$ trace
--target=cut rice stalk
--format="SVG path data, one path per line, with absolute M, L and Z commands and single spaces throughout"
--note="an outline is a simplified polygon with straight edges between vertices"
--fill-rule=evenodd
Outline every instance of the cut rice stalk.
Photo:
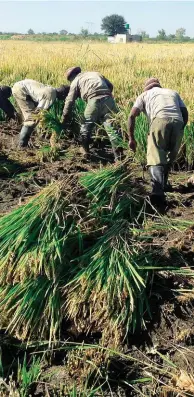
M 69 176 L 60 182 L 56 182 L 42 190 L 36 197 L 32 199 L 25 205 L 18 208 L 9 214 L 0 218 L 0 284 L 17 282 L 27 278 L 45 274 L 49 279 L 54 280 L 61 271 L 68 271 L 70 261 L 74 255 L 78 255 L 79 251 L 81 235 L 79 224 L 84 215 L 85 209 L 83 204 L 83 200 L 80 195 L 81 190 L 77 182 L 77 178 Z M 76 196 L 77 204 L 74 201 Z M 72 204 L 73 200 L 75 204 Z
M 149 276 L 152 272 L 153 263 L 150 255 L 143 253 L 141 249 L 133 240 L 133 231 L 127 221 L 123 221 L 115 223 L 97 243 L 82 256 L 81 263 L 83 268 L 68 285 L 65 289 L 67 300 L 66 308 L 70 318 L 75 321 L 77 326 L 83 330 L 87 331 L 96 329 L 101 330 L 104 334 L 113 333 L 118 336 L 118 332 L 121 332 L 122 337 L 130 330 L 134 332 L 138 324 L 145 327 L 144 320 L 144 313 L 147 307 L 147 303 L 146 288 Z M 148 267 L 144 272 L 144 266 Z

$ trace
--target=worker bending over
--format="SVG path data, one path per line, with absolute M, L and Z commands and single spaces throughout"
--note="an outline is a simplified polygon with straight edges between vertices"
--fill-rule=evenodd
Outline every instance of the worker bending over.
M 11 87 L 7 86 L 0 86 L 0 109 L 2 109 L 4 113 L 5 113 L 8 120 L 11 119 L 16 119 L 16 115 L 17 115 L 16 111 L 14 107 L 9 100 L 9 99 L 12 95 L 12 92 Z
M 52 106 L 56 99 L 63 100 L 67 97 L 69 90 L 69 86 L 62 86 L 56 89 L 52 87 L 30 79 L 25 79 L 14 84 L 12 91 L 14 97 L 22 113 L 23 117 L 23 125 L 20 134 L 20 138 L 19 143 L 20 147 L 27 147 L 29 139 L 32 132 L 37 124 L 37 121 L 35 116 L 39 110 L 48 110 Z
M 65 126 L 74 103 L 77 98 L 81 97 L 87 104 L 84 114 L 85 119 L 80 130 L 82 141 L 83 154 L 87 156 L 89 153 L 89 145 L 92 133 L 93 130 L 96 124 L 103 123 L 106 131 L 111 143 L 115 159 L 116 161 L 121 154 L 122 150 L 123 149 L 117 148 L 117 141 L 118 131 L 113 130 L 112 122 L 113 114 L 118 112 L 115 102 L 112 96 L 113 87 L 112 83 L 98 72 L 81 72 L 81 67 L 74 67 L 67 70 L 67 78 L 71 83 L 70 90 L 64 106 L 62 122 L 63 126 Z
M 136 142 L 134 137 L 135 123 L 136 118 L 142 111 L 146 114 L 148 118 L 150 126 L 147 142 L 147 163 L 151 176 L 152 189 L 151 198 L 154 204 L 164 202 L 164 191 L 166 190 L 169 171 L 171 166 L 177 155 L 180 147 L 183 135 L 184 129 L 188 121 L 188 112 L 184 103 L 177 92 L 170 89 L 162 88 L 158 79 L 154 78 L 149 78 L 145 84 L 144 91 L 136 100 L 131 111 L 128 121 L 129 145 L 134 152 L 136 149 Z

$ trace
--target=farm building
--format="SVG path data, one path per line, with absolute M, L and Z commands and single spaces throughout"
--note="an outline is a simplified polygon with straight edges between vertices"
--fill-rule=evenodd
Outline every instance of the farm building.
M 126 34 L 118 34 L 114 36 L 109 36 L 108 38 L 108 42 L 113 43 L 120 43 L 137 42 L 141 42 L 142 40 L 142 36 L 140 35 L 132 35 L 128 33 L 124 33 Z

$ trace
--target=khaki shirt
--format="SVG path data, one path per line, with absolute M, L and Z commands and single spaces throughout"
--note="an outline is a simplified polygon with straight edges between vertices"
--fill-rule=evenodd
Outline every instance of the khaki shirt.
M 184 103 L 177 92 L 170 89 L 155 87 L 151 89 L 142 93 L 136 100 L 133 106 L 134 107 L 145 113 L 150 123 L 155 118 L 173 118 L 177 120 L 183 121 L 182 114 L 180 108 L 186 107 Z
M 68 114 L 75 100 L 80 97 L 87 102 L 89 98 L 90 99 L 96 97 L 101 97 L 111 95 L 111 88 L 112 84 L 98 72 L 83 72 L 76 77 L 71 84 L 69 93 L 66 99 L 64 108 L 63 113 L 64 116 Z
M 23 94 L 28 95 L 31 97 L 34 102 L 38 103 L 37 108 L 46 110 L 50 108 L 54 102 L 56 98 L 56 89 L 50 86 L 45 85 L 41 83 L 31 79 L 26 79 L 16 83 L 17 85 L 17 90 L 20 85 L 20 88 Z

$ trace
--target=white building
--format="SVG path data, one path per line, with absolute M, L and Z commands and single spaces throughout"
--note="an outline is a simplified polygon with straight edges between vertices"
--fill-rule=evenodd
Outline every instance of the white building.
M 140 35 L 132 35 L 127 32 L 128 33 L 122 34 L 118 34 L 114 36 L 109 36 L 108 38 L 108 42 L 113 43 L 120 43 L 137 42 L 141 42 L 142 40 L 142 36 Z

